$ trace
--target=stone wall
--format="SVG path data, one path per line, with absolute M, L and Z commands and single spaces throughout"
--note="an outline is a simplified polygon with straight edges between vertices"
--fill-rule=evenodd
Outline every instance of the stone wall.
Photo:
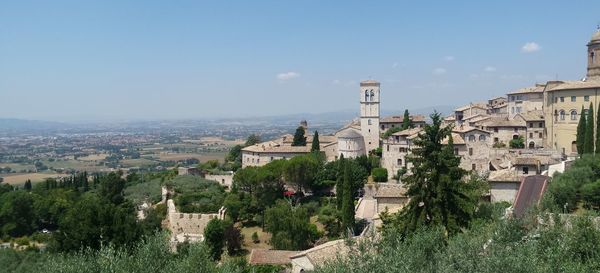
M 215 218 L 224 219 L 225 209 L 221 208 L 218 213 L 211 214 L 191 213 L 178 213 L 176 207 L 172 199 L 167 200 L 169 225 L 168 226 L 173 236 L 177 236 L 183 234 L 192 236 L 196 235 L 201 235 L 204 233 L 204 229 L 210 220 Z
M 219 184 L 227 189 L 231 189 L 233 184 L 233 172 L 231 172 L 226 174 L 210 175 L 209 174 L 205 175 L 205 179 L 215 181 L 219 183 Z

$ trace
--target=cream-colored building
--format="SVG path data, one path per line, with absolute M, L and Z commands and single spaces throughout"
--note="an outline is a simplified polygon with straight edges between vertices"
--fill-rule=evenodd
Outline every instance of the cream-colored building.
M 507 147 L 509 146 L 509 142 L 514 139 L 521 137 L 526 140 L 527 131 L 526 122 L 519 116 L 509 120 L 509 119 L 505 117 L 492 118 L 485 121 L 480 125 L 487 131 L 490 132 L 493 144 L 499 143 L 503 143 Z
M 388 170 L 388 178 L 391 179 L 397 174 L 400 169 L 405 168 L 408 172 L 412 166 L 407 161 L 406 156 L 409 155 L 414 146 L 413 141 L 423 129 L 421 128 L 413 128 L 394 133 L 388 138 L 383 140 L 381 165 Z
M 596 112 L 598 108 L 600 100 L 599 94 L 600 88 L 600 29 L 594 33 L 591 40 L 587 45 L 588 48 L 587 53 L 588 64 L 586 77 L 578 81 L 549 81 L 546 85 L 544 96 L 544 111 L 546 130 L 547 134 L 546 141 L 546 146 L 558 150 L 564 154 L 573 156 L 577 154 L 576 141 L 576 129 L 581 113 L 582 106 L 587 111 L 592 103 Z
M 508 115 L 510 119 L 521 113 L 526 113 L 530 111 L 543 110 L 543 96 L 545 84 L 536 84 L 535 86 L 523 88 L 512 92 L 507 93 L 508 103 Z
M 525 121 L 527 127 L 526 140 L 525 147 L 531 149 L 538 148 L 544 148 L 545 146 L 546 134 L 544 114 L 542 110 L 535 110 L 527 113 L 523 113 L 519 114 L 520 118 Z
M 397 128 L 401 128 L 403 123 L 404 117 L 402 116 L 388 116 L 380 119 L 380 129 L 381 133 L 385 133 L 388 129 Z M 412 115 L 409 117 L 413 128 L 421 128 L 425 126 L 426 124 L 426 120 L 425 116 L 421 115 Z

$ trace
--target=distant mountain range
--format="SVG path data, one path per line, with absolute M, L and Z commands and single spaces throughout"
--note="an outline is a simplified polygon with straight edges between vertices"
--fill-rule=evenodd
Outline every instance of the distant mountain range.
M 132 128 L 130 129 L 159 126 L 157 127 L 167 128 L 171 126 L 191 125 L 193 127 L 198 127 L 230 124 L 261 127 L 265 125 L 272 126 L 295 126 L 302 120 L 306 120 L 313 125 L 327 125 L 344 124 L 358 117 L 360 113 L 356 110 L 343 110 L 323 113 L 303 113 L 254 117 L 211 119 L 192 119 L 170 120 L 142 121 L 134 121 L 75 123 L 7 118 L 0 118 L 0 133 L 44 132 L 57 131 L 82 130 L 93 129 L 94 131 L 111 128 Z M 435 110 L 445 115 L 453 112 L 454 106 L 445 106 L 438 106 L 415 109 L 409 109 L 410 115 L 419 114 L 428 116 Z M 384 109 L 381 116 L 398 115 L 402 115 L 404 111 L 391 111 Z

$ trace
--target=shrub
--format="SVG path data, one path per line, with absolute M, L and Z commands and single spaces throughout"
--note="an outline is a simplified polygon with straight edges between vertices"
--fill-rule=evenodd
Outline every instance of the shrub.
M 500 142 L 496 142 L 493 144 L 493 148 L 505 148 L 506 146 L 507 145 L 503 142 L 498 141 Z
M 252 241 L 256 244 L 260 243 L 260 241 L 257 233 L 256 231 L 252 233 L 251 238 L 252 236 Z
M 519 138 L 513 139 L 509 142 L 509 144 L 510 148 L 515 149 L 522 149 L 525 147 L 524 138 L 521 136 L 517 137 Z
M 372 176 L 374 181 L 377 182 L 387 182 L 388 180 L 388 173 L 387 169 L 383 168 L 374 168 L 372 171 Z

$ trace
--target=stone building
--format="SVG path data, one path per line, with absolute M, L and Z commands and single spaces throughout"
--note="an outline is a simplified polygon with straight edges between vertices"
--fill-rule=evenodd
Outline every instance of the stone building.
M 368 80 L 360 82 L 360 123 L 361 133 L 364 137 L 365 147 L 367 153 L 379 147 L 380 133 L 380 83 L 373 80 Z
M 503 143 L 507 147 L 509 146 L 509 142 L 522 136 L 525 141 L 527 136 L 527 131 L 526 122 L 519 116 L 512 119 L 508 119 L 507 117 L 503 117 L 491 118 L 482 122 L 480 125 L 482 127 L 491 134 L 492 142 L 494 144 L 499 143 Z
M 600 29 L 593 34 L 590 41 L 587 45 L 587 74 L 584 79 L 576 81 L 549 81 L 546 85 L 544 92 L 544 113 L 546 130 L 547 134 L 545 147 L 556 149 L 564 154 L 574 156 L 577 154 L 576 143 L 576 129 L 581 113 L 582 106 L 586 112 L 591 102 L 597 111 L 600 100 L 599 94 L 600 88 Z
M 519 116 L 521 119 L 525 121 L 527 127 L 526 142 L 526 147 L 530 149 L 539 148 L 544 148 L 545 144 L 546 136 L 546 131 L 545 127 L 544 114 L 542 110 L 535 110 L 525 113 L 520 113 Z
M 535 86 L 523 88 L 512 92 L 507 93 L 508 101 L 508 112 L 510 120 L 520 113 L 526 113 L 530 111 L 543 110 L 543 95 L 545 84 L 536 84 Z
M 405 116 L 388 116 L 380 119 L 380 129 L 381 133 L 385 133 L 388 129 L 395 128 L 401 128 L 403 123 L 404 117 Z M 409 117 L 413 128 L 421 128 L 425 126 L 426 124 L 426 120 L 425 116 L 421 115 L 412 115 Z
M 412 166 L 406 161 L 406 156 L 410 154 L 411 150 L 414 146 L 412 141 L 414 140 L 423 129 L 421 128 L 413 128 L 394 133 L 388 138 L 383 140 L 381 165 L 388 170 L 388 179 L 390 179 L 397 174 L 399 169 L 406 168 L 408 172 Z
M 509 112 L 507 110 L 508 106 L 507 102 L 507 98 L 502 96 L 503 97 L 496 97 L 489 100 L 488 99 L 487 108 L 487 114 L 492 115 L 505 115 Z
M 453 129 L 452 135 L 454 147 L 454 153 L 461 157 L 460 167 L 466 170 L 471 170 L 483 174 L 489 170 L 490 152 L 492 145 L 489 132 L 474 127 L 462 126 Z M 445 139 L 442 143 L 447 144 L 449 139 Z

